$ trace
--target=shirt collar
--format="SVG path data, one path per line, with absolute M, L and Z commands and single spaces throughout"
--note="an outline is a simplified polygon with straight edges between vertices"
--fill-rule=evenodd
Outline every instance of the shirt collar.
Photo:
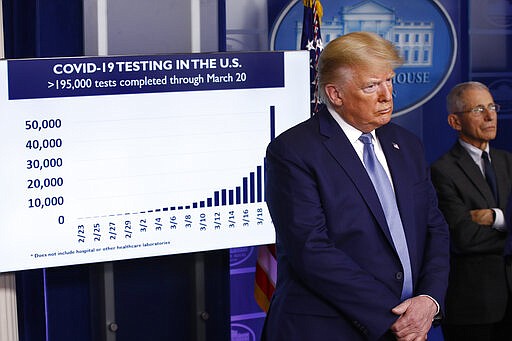
M 481 160 L 482 150 L 460 139 L 459 138 L 459 142 L 463 148 L 467 151 L 473 160 L 478 164 L 480 164 Z M 489 144 L 487 144 L 485 151 L 489 154 Z
M 331 106 L 327 106 L 328 111 L 341 128 L 351 143 L 354 144 L 358 142 L 360 137 L 363 133 L 357 129 L 346 122 Z M 370 132 L 373 137 L 374 142 L 376 140 L 375 131 L 376 130 L 374 130 Z

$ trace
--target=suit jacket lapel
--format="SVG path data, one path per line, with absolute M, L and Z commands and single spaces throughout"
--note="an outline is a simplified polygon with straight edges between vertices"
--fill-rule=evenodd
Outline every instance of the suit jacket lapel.
M 393 244 L 384 214 L 377 195 L 369 177 L 360 159 L 353 148 L 351 143 L 343 132 L 343 131 L 327 110 L 323 110 L 317 114 L 319 121 L 319 125 L 320 133 L 326 137 L 324 144 L 327 149 L 337 161 L 340 166 L 352 181 L 367 204 L 390 243 Z
M 510 175 L 505 171 L 507 168 L 504 157 L 503 159 L 500 154 L 496 154 L 492 148 L 490 149 L 491 161 L 493 166 L 496 174 L 497 179 L 498 197 L 498 203 L 496 203 L 498 207 L 502 207 L 506 204 L 508 199 L 506 191 L 504 189 L 508 188 L 508 184 L 510 181 Z
M 456 159 L 456 161 L 459 166 L 476 188 L 482 195 L 489 204 L 491 206 L 496 206 L 494 196 L 481 171 L 474 161 L 464 148 L 457 142 L 451 150 L 452 154 Z M 496 165 L 494 165 L 494 166 L 496 170 Z

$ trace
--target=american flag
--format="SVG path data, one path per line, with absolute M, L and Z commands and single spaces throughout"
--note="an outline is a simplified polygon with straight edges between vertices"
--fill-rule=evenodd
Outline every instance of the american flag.
M 320 105 L 318 95 L 317 70 L 318 58 L 323 48 L 320 31 L 320 20 L 323 11 L 319 0 L 304 0 L 304 12 L 301 42 L 301 49 L 310 51 L 311 106 L 311 115 L 315 114 L 320 109 Z M 255 275 L 255 287 L 254 294 L 257 303 L 264 312 L 267 312 L 270 304 L 271 298 L 275 290 L 277 275 L 277 267 L 276 248 L 275 244 L 259 246 L 257 260 Z
M 323 14 L 323 9 L 320 0 L 304 0 L 304 13 L 301 40 L 301 49 L 310 51 L 310 78 L 311 82 L 310 86 L 311 96 L 311 115 L 312 115 L 318 112 L 320 108 L 320 103 L 318 94 L 317 67 L 320 54 L 323 50 L 323 46 L 320 28 L 321 18 Z
M 268 245 L 263 245 L 258 247 L 258 252 L 255 276 L 255 289 L 254 294 L 257 303 L 264 312 L 267 312 L 270 304 L 271 297 L 275 290 L 277 276 L 277 272 L 276 249 L 275 244 L 270 244 Z

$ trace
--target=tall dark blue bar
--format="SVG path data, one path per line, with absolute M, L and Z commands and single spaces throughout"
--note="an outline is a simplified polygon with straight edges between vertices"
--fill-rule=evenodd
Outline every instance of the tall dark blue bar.
M 241 188 L 242 187 L 238 186 L 236 188 L 236 204 L 241 204 Z
M 196 202 L 192 204 L 193 209 L 194 208 L 198 208 L 198 203 Z
M 262 191 L 263 187 L 262 180 L 262 168 L 261 166 L 257 166 L 257 170 L 256 174 L 257 178 L 257 186 L 256 184 L 257 192 L 257 202 L 262 202 Z
M 206 207 L 205 206 L 205 201 L 200 201 L 199 204 L 200 208 Z
M 227 203 L 227 191 L 226 189 L 222 189 L 221 192 L 221 205 L 225 206 Z
M 212 198 L 207 198 L 207 207 L 212 207 Z
M 275 106 L 270 106 L 270 141 L 273 141 L 275 138 Z M 266 159 L 264 159 L 264 171 L 265 173 L 266 167 L 265 162 L 266 164 Z M 266 200 L 266 191 L 265 193 L 265 202 Z M 266 174 L 264 174 L 264 175 L 266 179 Z
M 270 106 L 270 141 L 274 140 L 275 138 L 275 106 Z
M 228 195 L 229 193 L 229 205 L 233 205 L 234 203 L 234 190 L 229 190 Z
M 220 204 L 220 195 L 219 191 L 215 191 L 214 194 L 214 206 L 219 206 Z
M 249 183 L 249 194 L 250 202 L 253 203 L 255 202 L 255 176 L 254 172 L 250 172 Z
M 248 178 L 246 177 L 243 178 L 242 194 L 243 202 L 244 204 L 248 203 Z

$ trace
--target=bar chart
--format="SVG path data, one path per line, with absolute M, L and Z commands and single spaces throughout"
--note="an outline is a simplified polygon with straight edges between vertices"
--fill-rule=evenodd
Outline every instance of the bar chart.
M 308 69 L 307 54 L 299 52 L 265 53 L 257 56 L 243 54 L 215 56 L 218 60 L 236 60 L 236 70 L 223 70 L 228 73 L 217 78 L 226 81 L 215 85 L 205 83 L 218 79 L 203 70 L 188 70 L 184 76 L 172 68 L 175 56 L 154 58 L 167 60 L 167 64 L 143 60 L 139 65 L 152 65 L 151 73 L 160 64 L 168 68 L 154 75 L 142 70 L 130 75 L 133 79 L 157 79 L 158 89 L 143 88 L 140 81 L 129 81 L 126 73 L 128 62 L 122 57 L 32 61 L 7 69 L 6 63 L 0 63 L 0 74 L 9 79 L 9 84 L 0 84 L 2 111 L 0 115 L 0 133 L 3 138 L 0 160 L 4 166 L 0 171 L 0 188 L 11 199 L 0 207 L 0 254 L 6 259 L 0 271 L 5 271 L 146 257 L 272 243 L 276 237 L 265 201 L 265 150 L 272 137 L 309 116 L 308 73 L 289 72 L 290 69 Z M 192 83 L 176 90 L 169 88 L 170 81 L 204 78 L 205 91 Z M 102 93 L 104 84 L 139 84 L 134 90 L 118 87 Z M 67 69 L 69 73 L 81 70 L 97 74 L 65 75 Z M 262 71 L 260 61 L 267 58 L 269 71 Z M 52 75 L 54 69 L 62 79 L 47 81 Z M 216 65 L 213 57 L 199 56 L 209 61 L 208 66 Z M 28 87 L 25 79 L 29 77 L 34 78 Z M 199 60 L 197 55 L 189 55 L 190 60 Z

